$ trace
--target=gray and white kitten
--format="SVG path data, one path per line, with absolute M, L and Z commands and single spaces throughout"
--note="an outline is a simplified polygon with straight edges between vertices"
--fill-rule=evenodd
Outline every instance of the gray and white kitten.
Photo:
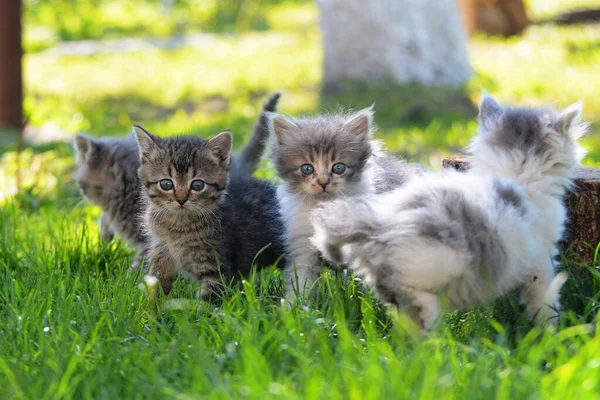
M 139 174 L 144 190 L 145 211 L 144 220 L 153 242 L 150 260 L 152 274 L 158 277 L 165 293 L 170 293 L 175 276 L 180 273 L 189 278 L 202 282 L 202 299 L 207 299 L 221 288 L 221 276 L 232 278 L 240 274 L 247 275 L 253 265 L 265 268 L 276 263 L 283 256 L 282 233 L 283 229 L 277 205 L 274 184 L 235 173 L 229 180 L 230 157 L 232 138 L 231 132 L 225 131 L 208 140 L 198 137 L 184 137 L 162 138 L 150 134 L 140 127 L 134 127 L 140 150 L 140 163 Z
M 480 131 L 469 147 L 472 169 L 467 173 L 448 171 L 428 174 L 408 182 L 399 190 L 380 195 L 372 195 L 350 200 L 342 199 L 328 204 L 313 213 L 315 232 L 312 242 L 330 261 L 349 264 L 373 286 L 378 297 L 385 302 L 403 309 L 416 311 L 415 316 L 422 329 L 429 329 L 440 314 L 439 296 L 446 296 L 452 308 L 465 309 L 506 294 L 514 288 L 522 286 L 522 299 L 529 314 L 539 322 L 556 321 L 560 289 L 566 278 L 566 273 L 555 276 L 552 260 L 556 252 L 556 244 L 563 234 L 566 211 L 561 199 L 571 184 L 570 175 L 580 161 L 583 153 L 577 142 L 583 131 L 580 105 L 574 105 L 561 112 L 548 109 L 501 108 L 491 97 L 484 97 L 480 107 Z
M 308 242 L 314 232 L 310 220 L 311 211 L 320 204 L 329 202 L 340 197 L 344 198 L 369 193 L 379 193 L 391 190 L 401 185 L 416 171 L 403 162 L 383 153 L 381 144 L 373 139 L 373 112 L 371 107 L 352 114 L 341 113 L 296 119 L 273 114 L 271 119 L 274 141 L 272 155 L 277 174 L 283 181 L 277 192 L 285 228 L 286 255 L 287 261 L 285 269 L 288 300 L 294 300 L 296 289 L 302 292 L 313 285 L 321 269 L 320 252 Z
M 148 244 L 148 235 L 141 227 L 140 215 L 143 204 L 140 189 L 141 184 L 138 176 L 139 162 L 139 154 L 137 142 L 134 134 L 119 138 L 102 138 L 98 139 L 79 133 L 74 140 L 77 169 L 77 182 L 83 196 L 90 202 L 100 207 L 103 212 L 99 221 L 102 240 L 110 241 L 115 233 L 128 242 L 137 252 L 131 267 L 137 267 L 141 258 L 145 257 L 145 251 Z M 274 112 L 281 93 L 275 93 L 264 103 L 262 112 L 250 138 L 233 162 L 235 174 L 250 175 L 257 169 L 265 148 L 270 132 L 267 112 Z

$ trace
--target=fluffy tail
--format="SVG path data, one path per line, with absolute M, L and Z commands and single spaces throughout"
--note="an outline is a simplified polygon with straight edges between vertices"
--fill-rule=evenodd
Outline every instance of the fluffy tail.
M 233 158 L 232 173 L 236 173 L 239 175 L 252 175 L 259 165 L 266 146 L 270 131 L 269 126 L 269 120 L 267 116 L 267 112 L 276 112 L 277 106 L 281 93 L 276 91 L 263 105 L 263 109 L 253 132 L 248 141 L 241 150 L 237 157 Z

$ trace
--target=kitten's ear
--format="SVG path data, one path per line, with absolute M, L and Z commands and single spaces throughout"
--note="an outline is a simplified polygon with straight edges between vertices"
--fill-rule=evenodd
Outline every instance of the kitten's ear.
M 228 161 L 232 148 L 232 142 L 233 140 L 231 131 L 223 131 L 217 135 L 207 141 L 206 148 L 221 162 Z
M 504 110 L 494 99 L 485 92 L 482 92 L 482 99 L 479 108 L 479 118 L 480 124 L 484 131 L 489 131 L 494 129 Z
M 134 124 L 133 129 L 135 134 L 139 149 L 140 153 L 140 159 L 146 159 L 154 152 L 159 148 L 156 142 L 156 138 L 148 132 L 142 127 Z
M 275 113 L 267 113 L 270 121 L 270 126 L 273 133 L 274 141 L 275 145 L 279 146 L 286 142 L 287 139 L 294 134 L 293 131 L 297 127 L 297 123 L 294 120 Z
M 372 137 L 373 113 L 373 106 L 363 109 L 352 115 L 349 119 L 344 125 L 345 129 L 346 129 L 358 136 L 363 136 L 367 139 L 370 139 Z
M 570 129 L 581 124 L 582 120 L 583 103 L 581 101 L 573 104 L 567 107 L 561 114 L 559 120 L 560 128 L 562 132 L 567 133 L 571 130 Z
M 75 136 L 74 143 L 74 148 L 77 154 L 76 156 L 78 161 L 84 162 L 88 162 L 90 157 L 94 150 L 96 146 L 95 142 L 90 136 L 80 133 Z

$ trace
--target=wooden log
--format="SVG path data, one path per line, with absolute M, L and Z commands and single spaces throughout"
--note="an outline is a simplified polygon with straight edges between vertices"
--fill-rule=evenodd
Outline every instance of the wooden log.
M 565 203 L 568 212 L 565 235 L 559 244 L 560 249 L 580 260 L 589 263 L 594 261 L 595 251 L 600 241 L 600 168 L 580 167 L 574 172 L 574 190 L 567 193 L 565 197 Z M 470 168 L 468 162 L 459 158 L 448 158 L 443 160 L 443 167 L 455 169 L 459 171 L 466 171 Z

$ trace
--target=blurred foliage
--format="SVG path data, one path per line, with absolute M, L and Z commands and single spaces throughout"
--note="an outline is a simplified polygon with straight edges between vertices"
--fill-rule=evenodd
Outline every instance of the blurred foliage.
M 597 121 L 600 117 L 600 101 L 594 84 L 600 59 L 600 29 L 596 26 L 555 27 L 551 26 L 532 26 L 521 36 L 507 40 L 480 35 L 471 39 L 469 56 L 477 73 L 465 88 L 464 96 L 457 96 L 443 89 L 433 90 L 416 86 L 389 86 L 384 89 L 350 90 L 344 94 L 322 98 L 319 94 L 322 59 L 317 7 L 314 2 L 302 0 L 226 1 L 175 0 L 170 1 L 128 0 L 25 0 L 25 37 L 31 37 L 40 26 L 54 33 L 55 39 L 116 38 L 133 35 L 165 36 L 197 30 L 238 33 L 234 35 L 214 34 L 199 42 L 185 40 L 175 49 L 157 48 L 80 56 L 68 56 L 51 53 L 29 53 L 24 58 L 26 92 L 25 110 L 32 124 L 44 130 L 59 129 L 72 134 L 83 130 L 97 136 L 126 134 L 133 123 L 140 123 L 160 135 L 192 133 L 210 136 L 224 129 L 233 129 L 236 147 L 240 145 L 251 130 L 265 97 L 276 90 L 284 90 L 280 111 L 290 114 L 311 114 L 342 107 L 359 108 L 375 104 L 378 134 L 391 150 L 409 159 L 438 168 L 442 157 L 461 151 L 477 128 L 471 102 L 476 103 L 481 89 L 485 89 L 505 104 L 524 105 L 549 104 L 562 107 L 579 100 L 584 100 L 584 116 L 592 125 L 591 134 L 584 142 L 590 150 L 585 161 L 587 165 L 600 165 L 600 138 Z M 30 176 L 22 180 L 26 190 L 44 197 L 39 188 L 46 186 L 62 190 L 58 183 L 67 182 L 65 188 L 72 187 L 72 181 L 64 176 L 68 168 L 47 168 L 48 163 L 26 159 Z M 534 16 L 545 16 L 592 3 L 588 0 L 552 1 L 529 1 L 529 11 Z M 34 158 L 55 159 L 58 165 L 72 165 L 70 145 L 62 143 L 31 147 Z M 4 196 L 15 191 L 13 175 L 14 142 L 5 140 L 0 146 Z M 267 162 L 259 174 L 263 177 L 272 177 Z M 50 184 L 47 174 L 54 175 L 56 184 Z M 254 29 L 269 29 L 261 32 L 247 32 Z
M 301 11 L 297 18 L 288 11 L 293 8 L 295 15 L 299 5 L 308 4 L 310 0 L 108 0 L 24 0 L 25 47 L 27 51 L 37 51 L 46 48 L 59 41 L 94 39 L 107 39 L 128 36 L 157 37 L 164 38 L 192 32 L 216 32 L 220 33 L 243 32 L 254 30 L 283 29 L 294 27 L 304 19 Z
M 575 9 L 586 8 L 596 8 L 600 7 L 598 0 L 524 0 L 530 17 L 534 20 L 538 20 L 551 18 L 561 13 Z

